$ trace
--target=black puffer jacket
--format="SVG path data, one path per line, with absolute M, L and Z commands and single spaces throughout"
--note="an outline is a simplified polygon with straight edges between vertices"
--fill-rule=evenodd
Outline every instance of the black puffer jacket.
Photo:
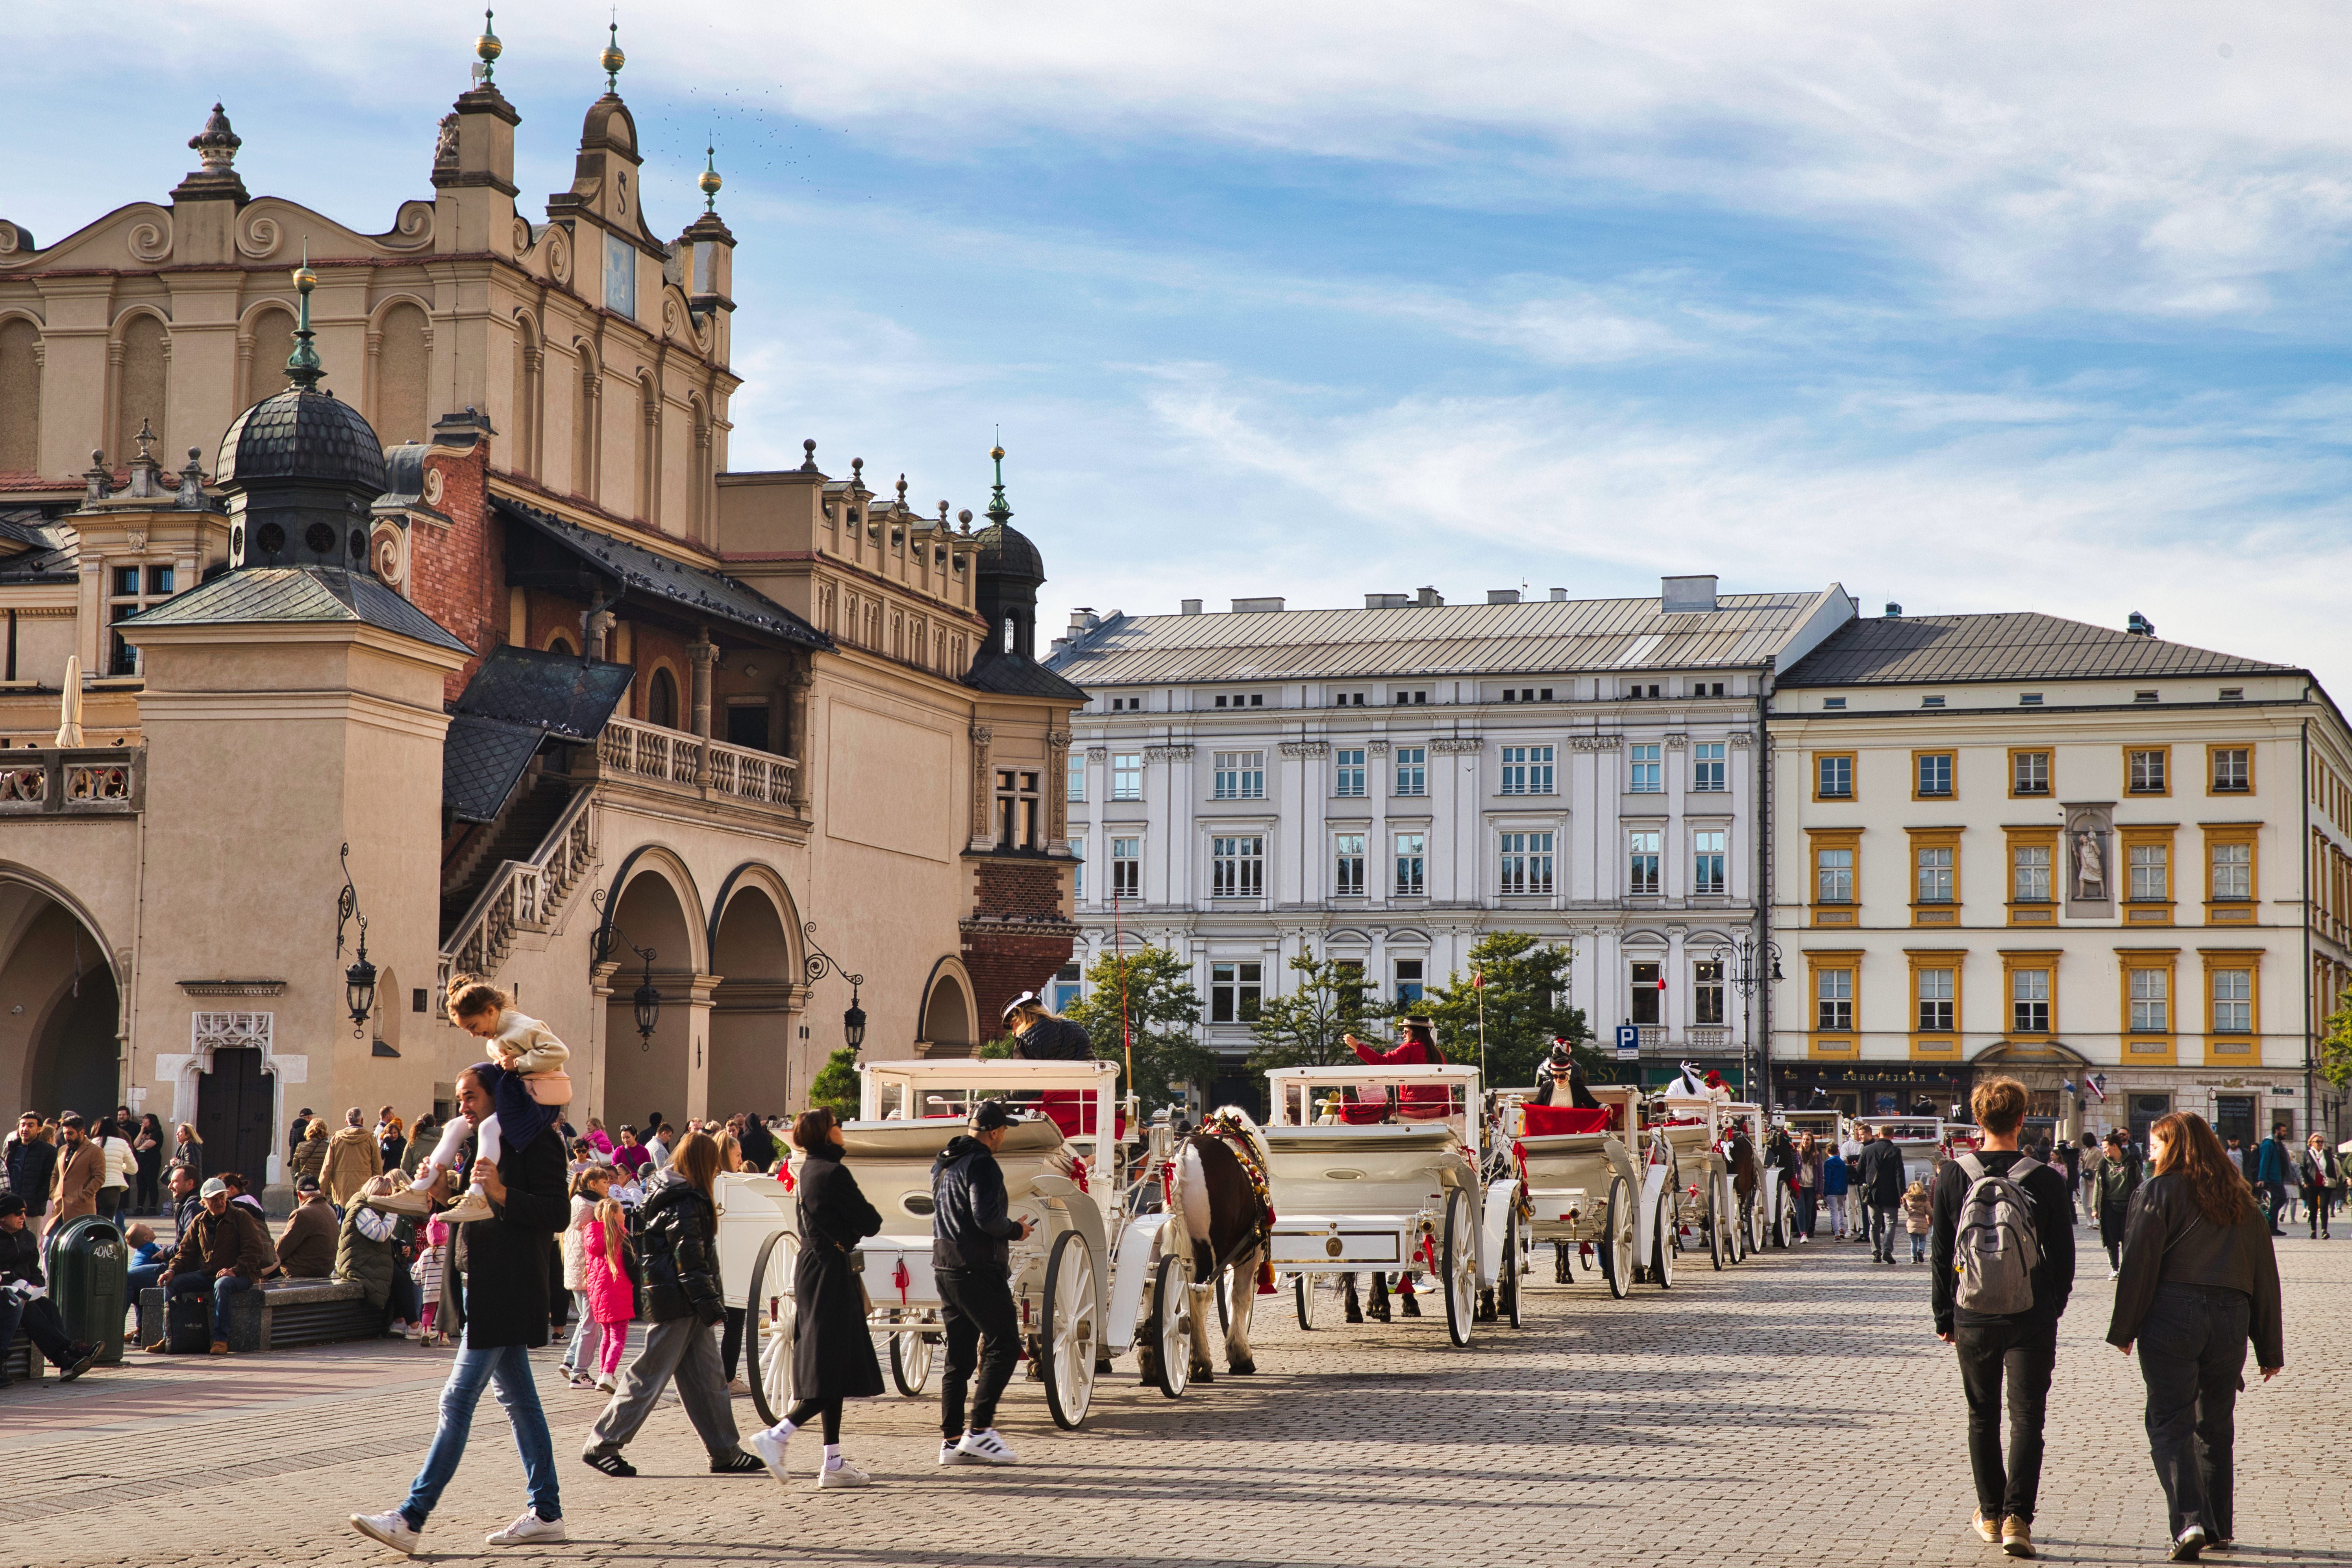
M 992 1268 L 1002 1272 L 1008 1265 L 1008 1242 L 1021 1235 L 1020 1222 L 1010 1217 L 1003 1172 L 992 1152 L 974 1136 L 961 1133 L 951 1139 L 932 1167 L 934 1268 Z
M 1016 1037 L 1013 1052 L 1013 1059 L 1029 1060 L 1094 1060 L 1092 1043 L 1084 1028 L 1072 1021 L 1049 1016 L 1039 1020 L 1031 1029 Z
M 642 1227 L 638 1239 L 646 1284 L 646 1316 L 655 1322 L 696 1318 L 707 1325 L 719 1323 L 724 1315 L 716 1245 L 716 1212 L 711 1199 L 677 1171 L 666 1169 L 651 1181 L 639 1214 Z

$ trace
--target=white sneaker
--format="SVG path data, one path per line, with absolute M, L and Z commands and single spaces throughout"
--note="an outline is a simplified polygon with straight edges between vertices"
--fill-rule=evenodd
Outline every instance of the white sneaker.
M 2110 1281 L 2116 1279 L 2119 1276 L 2119 1270 L 2112 1268 L 2107 1272 L 2106 1279 Z
M 747 1439 L 746 1447 L 761 1460 L 771 1474 L 781 1483 L 788 1483 L 787 1452 L 788 1441 L 777 1438 L 770 1430 L 764 1429 L 754 1433 Z
M 597 1377 L 593 1386 L 599 1392 L 609 1395 L 616 1392 L 617 1384 L 610 1375 Z
M 350 1515 L 349 1523 L 361 1534 L 388 1546 L 404 1555 L 414 1555 L 420 1547 L 420 1532 L 409 1525 L 402 1513 L 396 1510 L 376 1515 Z
M 509 1525 L 485 1537 L 486 1544 L 498 1545 L 564 1542 L 568 1538 L 562 1520 L 545 1521 L 539 1518 L 533 1511 L 527 1510 Z
M 485 1194 L 478 1189 L 469 1189 L 458 1204 L 445 1212 L 439 1216 L 445 1223 L 452 1225 L 468 1223 L 494 1217 L 494 1212 Z
M 817 1484 L 817 1489 L 846 1488 L 863 1488 L 872 1484 L 869 1475 L 845 1458 L 821 1469 Z
M 432 1200 L 429 1190 L 403 1187 L 389 1194 L 363 1197 L 359 1200 L 362 1205 L 398 1214 L 422 1216 L 429 1213 Z
M 943 1466 L 965 1466 L 979 1462 L 964 1453 L 956 1439 L 943 1439 L 937 1464 Z
M 982 1431 L 966 1433 L 956 1445 L 957 1450 L 966 1457 L 984 1463 L 1000 1465 L 1017 1463 L 1017 1456 L 992 1428 Z

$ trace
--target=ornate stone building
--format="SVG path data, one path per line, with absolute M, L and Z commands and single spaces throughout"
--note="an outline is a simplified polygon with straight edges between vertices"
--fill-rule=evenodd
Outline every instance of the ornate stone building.
M 204 1127 L 215 1164 L 257 1165 L 297 1104 L 425 1107 L 475 1051 L 437 1016 L 436 988 L 454 967 L 494 975 L 572 1043 L 582 1111 L 626 1119 L 796 1106 L 857 997 L 877 1054 L 971 1049 L 1011 992 L 1045 982 L 1069 952 L 1068 866 L 1054 791 L 1079 693 L 1033 657 L 1039 552 L 1012 527 L 1000 470 L 988 529 L 868 487 L 862 464 L 746 474 L 727 469 L 735 237 L 717 213 L 718 174 L 701 175 L 705 211 L 668 241 L 651 226 L 617 47 L 581 132 L 573 181 L 533 221 L 515 203 L 516 112 L 495 83 L 491 39 L 432 148 L 430 198 L 401 202 L 374 234 L 242 186 L 228 115 L 217 106 L 192 144 L 201 164 L 163 202 L 124 205 L 48 247 L 0 221 L 0 1084 L 41 1109 L 128 1103 Z M 336 916 L 348 873 L 378 984 L 356 1025 L 344 993 L 360 929 Z

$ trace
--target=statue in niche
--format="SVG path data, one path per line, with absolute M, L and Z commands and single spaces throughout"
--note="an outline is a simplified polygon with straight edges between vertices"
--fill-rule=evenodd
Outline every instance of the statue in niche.
M 2106 899 L 2102 835 L 2096 829 L 2077 829 L 2072 836 L 2075 879 L 2075 898 L 2085 900 L 2103 901 Z
M 459 129 L 458 116 L 454 112 L 444 115 L 438 123 L 435 159 L 436 166 L 455 166 L 459 158 L 458 143 Z

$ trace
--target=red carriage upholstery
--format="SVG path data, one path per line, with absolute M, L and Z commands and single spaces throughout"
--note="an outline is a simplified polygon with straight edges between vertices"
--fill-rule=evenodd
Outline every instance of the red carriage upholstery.
M 1538 1136 L 1600 1132 L 1612 1130 L 1613 1111 L 1606 1107 L 1598 1109 L 1528 1104 L 1523 1106 L 1525 1136 Z
M 1095 1096 L 1083 1090 L 1045 1090 L 1040 1092 L 1038 1110 L 1061 1131 L 1065 1137 L 1091 1136 L 1096 1132 Z M 1114 1137 L 1123 1139 L 1125 1135 L 1124 1110 L 1114 1110 Z

